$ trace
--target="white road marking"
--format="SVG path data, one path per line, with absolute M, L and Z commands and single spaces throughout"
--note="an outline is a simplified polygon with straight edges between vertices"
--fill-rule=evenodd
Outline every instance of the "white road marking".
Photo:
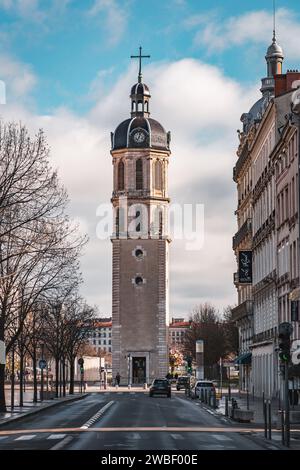
M 50 440 L 61 439 L 65 438 L 66 434 L 51 434 L 47 439 L 49 440 L 50 438 Z
M 182 440 L 185 438 L 179 434 L 171 434 L 171 437 L 176 440 Z
M 63 439 L 63 440 L 56 444 L 52 447 L 51 446 L 50 450 L 59 450 L 61 449 L 67 444 L 71 441 L 73 440 L 73 436 L 68 436 Z
M 81 427 L 81 429 L 87 429 L 95 423 L 104 413 L 104 412 L 114 404 L 114 401 L 110 401 L 104 406 Z
M 219 434 L 212 434 L 212 437 L 216 439 L 216 440 L 223 441 L 231 441 L 233 440 L 229 437 L 225 435 Z
M 34 438 L 35 436 L 36 438 L 36 434 L 32 435 L 24 435 L 19 437 L 15 439 L 15 441 L 26 440 L 30 440 Z
M 8 438 L 10 436 L 0 436 L 0 440 L 3 440 Z
M 129 436 L 133 439 L 141 439 L 141 435 L 138 433 L 133 433 Z

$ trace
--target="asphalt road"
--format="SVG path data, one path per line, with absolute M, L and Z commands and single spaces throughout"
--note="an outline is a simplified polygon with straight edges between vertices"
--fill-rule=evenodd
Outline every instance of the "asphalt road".
M 13 450 L 17 449 L 36 450 L 48 449 L 59 450 L 179 450 L 246 450 L 277 449 L 273 444 L 252 438 L 249 434 L 244 435 L 245 428 L 241 426 L 230 426 L 203 408 L 199 403 L 185 399 L 182 393 L 173 393 L 172 398 L 158 397 L 149 398 L 148 393 L 138 392 L 121 391 L 117 392 L 94 393 L 82 400 L 56 406 L 20 422 L 0 428 L 0 450 Z

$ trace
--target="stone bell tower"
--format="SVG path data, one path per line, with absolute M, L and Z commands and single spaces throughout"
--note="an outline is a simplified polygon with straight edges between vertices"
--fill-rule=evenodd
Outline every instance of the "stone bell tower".
M 113 257 L 112 270 L 112 355 L 113 379 L 119 371 L 121 378 L 121 385 L 150 383 L 155 377 L 165 377 L 168 372 L 168 318 L 169 314 L 168 285 L 168 246 L 170 241 L 168 234 L 168 174 L 170 134 L 166 132 L 160 123 L 150 117 L 150 90 L 142 81 L 141 64 L 142 55 L 140 47 L 139 61 L 140 65 L 138 81 L 131 89 L 131 117 L 121 123 L 111 135 L 113 174 L 113 183 L 112 202 L 114 213 L 114 230 L 111 238 Z

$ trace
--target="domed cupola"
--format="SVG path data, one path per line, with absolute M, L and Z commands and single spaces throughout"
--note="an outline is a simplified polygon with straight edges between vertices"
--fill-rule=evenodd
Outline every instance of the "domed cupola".
M 127 148 L 151 148 L 169 151 L 170 138 L 170 132 L 166 132 L 162 125 L 154 119 L 150 118 L 149 103 L 151 97 L 149 87 L 142 81 L 141 60 L 144 57 L 151 57 L 149 56 L 142 56 L 142 51 L 140 47 L 140 52 L 139 56 L 131 56 L 140 60 L 138 82 L 132 86 L 130 95 L 131 101 L 131 118 L 124 121 L 117 127 L 114 133 L 111 133 L 112 146 L 112 150 Z

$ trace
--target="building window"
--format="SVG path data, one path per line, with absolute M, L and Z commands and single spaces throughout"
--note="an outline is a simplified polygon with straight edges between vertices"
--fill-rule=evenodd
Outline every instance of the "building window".
M 155 189 L 160 190 L 162 189 L 162 165 L 160 161 L 158 159 L 155 163 L 154 167 L 155 179 L 154 177 L 155 183 Z
M 139 190 L 143 189 L 143 164 L 142 159 L 138 159 L 136 162 L 136 189 Z
M 118 165 L 118 190 L 124 190 L 124 162 L 122 161 L 120 161 Z

